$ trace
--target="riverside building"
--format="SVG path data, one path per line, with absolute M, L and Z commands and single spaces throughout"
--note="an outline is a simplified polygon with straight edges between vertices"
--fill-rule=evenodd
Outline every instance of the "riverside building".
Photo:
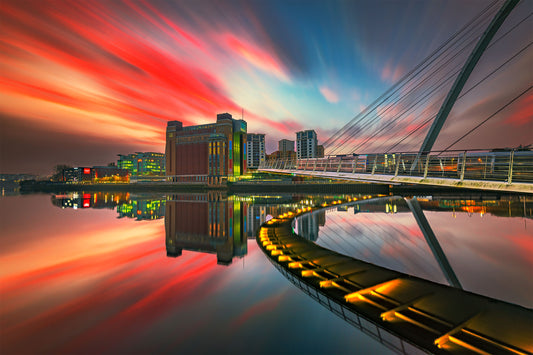
M 214 184 L 219 184 L 246 173 L 246 165 L 247 123 L 243 120 L 236 120 L 228 113 L 217 114 L 216 123 L 184 127 L 181 121 L 171 121 L 167 122 L 166 139 L 166 172 L 167 180 L 173 182 L 180 182 Z
M 247 150 L 246 152 L 247 156 L 247 168 L 256 169 L 265 161 L 265 134 L 258 134 L 248 133 L 247 136 L 247 146 L 246 144 Z
M 117 167 L 119 168 L 128 170 L 131 176 L 165 176 L 165 154 L 152 152 L 136 152 L 128 155 L 118 154 L 119 158 L 117 162 Z
M 301 159 L 316 158 L 317 156 L 317 136 L 315 130 L 307 130 L 301 131 L 296 133 L 297 138 L 296 143 L 297 141 L 297 159 Z

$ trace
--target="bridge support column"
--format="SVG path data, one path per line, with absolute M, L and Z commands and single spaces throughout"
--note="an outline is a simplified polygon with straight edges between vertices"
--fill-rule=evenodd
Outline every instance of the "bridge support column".
M 401 157 L 401 155 L 403 154 L 399 153 L 396 164 L 394 177 L 397 177 L 399 169 Z
M 514 150 L 512 150 L 510 154 L 509 168 L 508 171 L 508 184 L 511 184 L 512 182 L 513 169 L 514 155 Z

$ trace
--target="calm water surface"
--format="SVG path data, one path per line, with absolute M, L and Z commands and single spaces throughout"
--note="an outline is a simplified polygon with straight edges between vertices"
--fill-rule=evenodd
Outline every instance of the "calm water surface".
M 254 238 L 258 226 L 271 216 L 292 209 L 298 203 L 311 204 L 328 196 L 223 196 L 219 194 L 140 195 L 101 193 L 80 194 L 12 196 L 0 199 L 1 230 L 0 245 L 0 349 L 2 353 L 155 353 L 168 352 L 191 353 L 387 353 L 391 351 L 339 318 L 291 284 L 272 266 L 259 249 Z M 420 201 L 425 214 L 462 285 L 466 289 L 528 307 L 532 306 L 533 239 L 531 201 L 522 200 L 485 202 L 456 199 L 438 200 Z M 446 284 L 445 279 L 413 217 L 401 199 L 363 205 L 345 210 L 331 210 L 297 222 L 297 230 L 320 244 L 360 259 Z

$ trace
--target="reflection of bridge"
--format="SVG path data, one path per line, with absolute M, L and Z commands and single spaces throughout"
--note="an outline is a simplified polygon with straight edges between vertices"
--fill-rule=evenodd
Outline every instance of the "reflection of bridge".
M 533 329 L 533 310 L 464 291 L 459 288 L 446 286 L 377 266 L 330 251 L 300 237 L 293 232 L 292 223 L 294 217 L 315 209 L 311 208 L 286 213 L 266 223 L 262 228 L 257 238 L 259 245 L 277 268 L 295 284 L 333 312 L 394 350 L 401 353 L 413 353 L 412 345 L 434 353 L 462 353 L 470 351 L 486 354 L 499 353 L 528 354 L 533 351 L 530 335 Z M 344 206 L 337 201 L 335 206 Z M 353 206 L 359 202 L 349 202 Z
M 516 95 L 478 123 L 472 121 L 473 128 L 459 131 L 457 139 L 443 150 L 435 151 L 433 147 L 454 105 L 479 86 L 486 85 L 486 80 L 495 78 L 505 68 L 530 51 L 531 41 L 519 49 L 508 47 L 497 52 L 512 52 L 510 56 L 503 59 L 502 63 L 480 79 L 478 73 L 469 80 L 481 57 L 486 50 L 509 39 L 510 34 L 525 31 L 531 15 L 530 11 L 512 11 L 525 3 L 518 0 L 506 0 L 499 10 L 497 1 L 492 2 L 473 19 L 426 58 L 385 93 L 323 143 L 329 157 L 319 158 L 310 150 L 298 150 L 298 160 L 281 159 L 264 162 L 260 167 L 261 171 L 332 179 L 394 183 L 412 183 L 527 192 L 533 192 L 533 151 L 527 147 L 512 149 L 495 149 L 494 143 L 484 150 L 455 150 L 451 148 L 466 138 L 491 119 L 526 97 L 532 88 L 531 77 L 524 80 L 514 80 L 517 84 L 509 95 Z M 501 27 L 512 12 L 513 14 L 504 27 Z M 419 144 L 419 151 L 411 152 Z M 530 40 L 530 34 L 523 36 Z

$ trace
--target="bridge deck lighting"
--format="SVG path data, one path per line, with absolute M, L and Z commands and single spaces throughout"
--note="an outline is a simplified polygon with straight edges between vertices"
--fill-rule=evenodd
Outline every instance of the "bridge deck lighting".
M 322 280 L 324 281 L 320 281 L 319 286 L 322 288 L 329 288 L 333 287 L 333 285 L 332 280 Z
M 288 267 L 294 269 L 299 268 L 303 268 L 303 264 L 300 262 L 290 262 L 288 265 Z

